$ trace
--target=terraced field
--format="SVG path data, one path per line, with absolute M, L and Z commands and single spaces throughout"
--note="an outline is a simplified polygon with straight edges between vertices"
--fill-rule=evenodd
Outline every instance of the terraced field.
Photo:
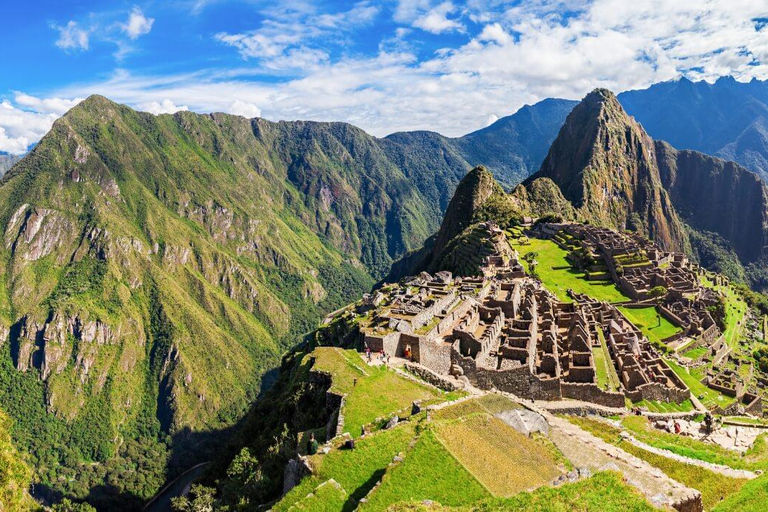
M 635 308 L 619 307 L 620 311 L 654 343 L 662 343 L 662 340 L 681 332 L 681 329 L 669 321 L 658 313 L 655 307 Z
M 693 395 L 699 399 L 705 407 L 710 408 L 716 406 L 725 407 L 733 402 L 734 398 L 726 396 L 715 390 L 708 387 L 701 382 L 702 375 L 698 375 L 691 373 L 671 359 L 666 359 L 667 363 L 670 367 L 684 382 L 688 387 Z
M 442 423 L 436 427 L 437 435 L 442 443 L 456 459 L 494 495 L 504 497 L 526 490 L 530 490 L 549 483 L 561 474 L 551 453 L 546 448 L 513 429 L 497 418 L 484 414 L 471 416 L 455 421 Z
M 742 330 L 744 321 L 749 308 L 747 304 L 734 288 L 730 286 L 716 285 L 709 279 L 705 276 L 702 276 L 701 281 L 703 285 L 719 291 L 723 293 L 725 298 L 725 330 L 724 335 L 726 342 L 732 349 L 737 347 Z
M 623 439 L 620 435 L 621 430 L 604 422 L 593 419 L 578 417 L 568 417 L 570 421 L 596 436 L 649 463 L 662 471 L 671 478 L 689 487 L 696 489 L 701 492 L 705 510 L 710 510 L 717 504 L 727 497 L 737 494 L 748 480 L 741 478 L 733 478 L 711 471 L 700 466 L 696 466 L 682 462 L 647 451 Z
M 600 339 L 600 346 L 592 348 L 596 371 L 596 378 L 598 386 L 602 389 L 613 391 L 619 390 L 621 386 L 620 381 L 608 350 L 602 331 L 598 329 L 598 335 Z
M 567 290 L 571 289 L 578 293 L 584 293 L 597 300 L 615 303 L 625 302 L 629 300 L 611 281 L 590 281 L 586 279 L 585 273 L 574 269 L 566 259 L 568 253 L 550 240 L 532 238 L 523 243 L 514 240 L 510 242 L 512 247 L 517 250 L 522 259 L 527 253 L 537 253 L 535 258 L 538 263 L 535 267 L 535 271 L 546 288 L 551 291 L 563 302 L 573 302 L 567 294 Z M 530 266 L 527 262 L 523 261 L 526 270 L 530 272 Z
M 490 496 L 490 492 L 468 471 L 456 460 L 431 431 L 426 431 L 419 439 L 414 447 L 405 455 L 405 459 L 387 472 L 382 479 L 381 484 L 370 496 L 367 502 L 362 506 L 360 510 L 385 510 L 392 504 L 404 501 L 414 501 L 433 500 L 447 506 L 457 506 L 470 504 Z
M 460 395 L 456 393 L 450 394 L 441 392 L 398 375 L 384 366 L 370 366 L 365 363 L 359 353 L 353 350 L 343 350 L 336 348 L 325 347 L 315 350 L 316 361 L 314 368 L 332 373 L 334 377 L 332 390 L 347 395 L 343 413 L 345 417 L 345 430 L 355 437 L 360 435 L 362 426 L 371 423 L 376 419 L 410 407 L 414 400 L 430 401 L 445 401 Z

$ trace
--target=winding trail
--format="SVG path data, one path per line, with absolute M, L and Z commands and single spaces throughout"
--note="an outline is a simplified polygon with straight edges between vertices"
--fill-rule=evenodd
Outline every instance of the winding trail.
M 727 477 L 739 479 L 753 479 L 759 476 L 757 473 L 747 470 L 735 469 L 728 466 L 704 461 L 680 455 L 668 450 L 657 448 L 640 441 L 626 431 L 622 431 L 622 437 L 626 440 L 636 446 L 654 454 L 683 463 L 702 467 L 713 472 L 718 473 Z

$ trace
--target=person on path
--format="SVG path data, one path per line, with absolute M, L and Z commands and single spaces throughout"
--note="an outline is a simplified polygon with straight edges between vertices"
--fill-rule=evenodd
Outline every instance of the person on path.
M 314 433 L 310 433 L 310 438 L 307 443 L 307 453 L 310 455 L 314 455 L 318 453 L 319 444 L 315 437 Z

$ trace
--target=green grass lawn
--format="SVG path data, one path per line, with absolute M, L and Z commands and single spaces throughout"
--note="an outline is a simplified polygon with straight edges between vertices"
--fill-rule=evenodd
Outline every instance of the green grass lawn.
M 620 437 L 620 429 L 611 426 L 601 421 L 579 417 L 567 417 L 570 421 L 593 434 L 660 469 L 671 478 L 689 487 L 699 490 L 702 494 L 702 499 L 705 510 L 710 510 L 722 500 L 729 496 L 736 494 L 748 480 L 732 478 L 710 471 L 702 467 L 679 462 L 650 452 L 634 445 Z
M 332 479 L 339 483 L 347 494 L 355 501 L 364 497 L 381 477 L 395 456 L 406 451 L 415 434 L 415 425 L 409 422 L 390 430 L 378 432 L 357 441 L 355 450 L 342 450 L 335 448 L 326 455 L 320 454 L 308 457 L 316 473 L 305 479 L 281 499 L 272 509 L 277 512 L 288 510 L 293 505 L 302 500 L 320 484 Z
M 521 408 L 522 406 L 502 395 L 494 393 L 490 393 L 479 398 L 468 400 L 434 411 L 432 414 L 432 420 L 449 420 L 462 418 L 474 414 L 481 414 L 488 413 L 493 415 L 514 409 Z
M 590 478 L 556 487 L 543 487 L 531 492 L 524 492 L 509 498 L 498 498 L 488 499 L 472 505 L 452 510 L 469 511 L 503 511 L 552 512 L 590 511 L 613 512 L 650 512 L 656 510 L 639 492 L 624 481 L 621 473 L 610 471 L 596 473 Z M 391 510 L 422 510 L 422 504 L 395 506 Z M 436 510 L 424 506 L 424 510 Z
M 662 316 L 657 314 L 656 308 L 652 306 L 650 307 L 637 309 L 624 307 L 619 307 L 622 313 L 638 328 L 646 335 L 651 342 L 661 343 L 661 340 L 678 333 L 682 330 L 670 322 Z
M 742 323 L 749 308 L 747 304 L 741 296 L 733 287 L 720 285 L 716 286 L 706 276 L 702 276 L 701 281 L 703 285 L 721 292 L 725 298 L 725 332 L 723 333 L 727 344 L 733 349 L 738 345 L 739 338 L 743 327 Z
M 693 360 L 697 359 L 703 355 L 707 352 L 707 347 L 698 347 L 691 349 L 687 350 L 680 355 L 687 357 Z
M 595 364 L 597 384 L 601 389 L 605 389 L 611 391 L 615 391 L 620 389 L 620 382 L 614 366 L 609 354 L 602 330 L 598 329 L 598 336 L 600 340 L 600 347 L 592 347 L 593 356 Z
M 326 512 L 338 512 L 344 510 L 345 506 L 348 501 L 348 496 L 343 488 L 331 481 L 326 481 L 319 485 L 303 498 L 291 506 L 291 511 Z
M 715 506 L 712 510 L 715 512 L 731 512 L 735 511 L 744 512 L 761 512 L 765 511 L 768 504 L 768 475 L 765 474 L 744 484 L 739 492 L 729 496 Z
M 687 400 L 680 404 L 655 401 L 642 400 L 633 404 L 639 407 L 646 407 L 651 412 L 665 413 L 676 412 L 686 412 L 694 410 L 694 406 L 691 400 Z
M 436 432 L 442 443 L 455 458 L 495 496 L 510 496 L 516 493 L 548 484 L 561 474 L 551 450 L 513 429 L 497 418 L 486 414 L 476 414 L 458 420 L 442 422 L 435 426 Z
M 684 382 L 688 387 L 693 395 L 700 399 L 705 407 L 711 408 L 717 405 L 724 407 L 733 402 L 734 398 L 722 394 L 715 390 L 709 388 L 700 381 L 698 375 L 693 375 L 674 361 L 670 359 L 665 360 L 670 367 Z
M 572 289 L 578 293 L 584 293 L 597 300 L 612 302 L 625 302 L 629 300 L 612 282 L 600 281 L 587 281 L 584 273 L 573 269 L 566 259 L 567 252 L 560 248 L 554 241 L 531 238 L 527 244 L 521 245 L 514 241 L 510 244 L 517 250 L 521 258 L 528 252 L 534 252 L 538 254 L 536 258 L 537 262 L 536 271 L 545 287 L 556 295 L 562 302 L 573 302 L 567 295 L 567 290 Z M 529 270 L 527 262 L 522 263 Z
M 404 460 L 396 466 L 388 470 L 384 476 L 381 484 L 369 497 L 367 503 L 361 504 L 360 511 L 382 511 L 388 509 L 390 505 L 405 501 L 415 501 L 432 500 L 447 506 L 456 506 L 467 505 L 489 497 L 490 493 L 458 462 L 438 440 L 433 432 L 426 430 L 422 434 L 416 444 L 406 455 Z
M 371 424 L 376 418 L 390 416 L 397 411 L 409 408 L 414 400 L 437 401 L 451 398 L 455 395 L 444 394 L 432 388 L 402 377 L 383 366 L 368 366 L 357 351 L 326 347 L 322 347 L 313 351 L 316 359 L 314 368 L 330 372 L 334 376 L 331 390 L 347 394 L 344 412 L 345 422 L 344 429 L 354 437 L 359 437 L 363 425 Z

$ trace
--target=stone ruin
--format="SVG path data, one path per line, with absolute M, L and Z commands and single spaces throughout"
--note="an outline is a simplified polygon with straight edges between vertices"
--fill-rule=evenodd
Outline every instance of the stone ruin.
M 525 276 L 516 256 L 505 261 L 491 257 L 486 258 L 481 277 L 455 278 L 445 271 L 434 276 L 423 273 L 398 285 L 391 285 L 380 292 L 384 296 L 375 299 L 379 304 L 369 324 L 362 329 L 364 345 L 373 351 L 399 357 L 408 357 L 437 374 L 462 376 L 480 388 L 507 391 L 525 398 L 550 400 L 573 398 L 615 407 L 625 407 L 625 397 L 637 400 L 660 400 L 681 403 L 689 397 L 689 392 L 646 339 L 614 306 L 574 294 L 574 303 L 560 302 L 536 280 Z M 615 389 L 606 389 L 598 384 L 594 352 L 602 350 L 617 379 Z

